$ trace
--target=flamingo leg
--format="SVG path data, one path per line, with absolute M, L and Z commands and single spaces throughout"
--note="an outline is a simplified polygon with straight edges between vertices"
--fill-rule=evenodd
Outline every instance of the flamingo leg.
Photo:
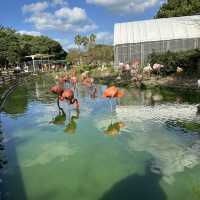
M 120 98 L 117 98 L 118 104 L 120 107 Z
M 79 91 L 77 85 L 76 86 L 76 92 L 78 98 L 79 96 Z
M 111 111 L 110 109 L 111 113 L 113 112 L 112 99 L 110 97 L 109 100 Z

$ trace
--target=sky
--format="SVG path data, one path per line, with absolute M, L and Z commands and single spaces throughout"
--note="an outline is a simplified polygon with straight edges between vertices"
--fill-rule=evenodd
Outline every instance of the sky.
M 0 7 L 0 24 L 1 24 L 7 27 L 11 27 L 17 30 L 20 34 L 41 35 L 45 35 L 61 43 L 61 44 L 65 50 L 75 47 L 74 40 L 74 36 L 78 34 L 87 36 L 93 33 L 97 35 L 97 43 L 109 44 L 113 44 L 113 37 L 114 25 L 115 23 L 150 19 L 154 16 L 157 11 L 164 1 L 162 0 L 6 0 L 2 0 Z

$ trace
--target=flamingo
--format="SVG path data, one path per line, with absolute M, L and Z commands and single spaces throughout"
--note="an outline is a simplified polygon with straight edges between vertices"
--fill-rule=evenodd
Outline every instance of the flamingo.
M 83 82 L 83 86 L 84 84 L 88 90 L 89 88 L 89 93 L 90 97 L 94 99 L 94 98 L 98 97 L 96 96 L 97 94 L 97 88 L 95 84 L 94 83 L 94 78 L 90 77 L 86 77 L 82 82 Z
M 112 86 L 108 88 L 104 91 L 103 96 L 104 97 L 109 98 L 111 101 L 111 98 L 120 98 L 124 96 L 124 92 L 120 91 L 116 86 Z M 110 100 L 111 110 L 112 113 L 112 104 Z
M 71 84 L 73 85 L 74 89 L 76 88 L 77 84 L 78 81 L 76 76 L 72 76 L 70 79 Z
M 150 63 L 149 65 L 143 68 L 143 74 L 145 74 L 149 77 L 150 77 L 153 70 L 151 67 Z
M 75 103 L 76 109 L 79 109 L 79 103 L 77 99 L 75 98 L 74 97 L 74 93 L 72 89 L 68 89 L 64 90 L 62 94 L 62 98 L 67 100 L 71 106 L 72 105 Z
M 70 79 L 68 74 L 65 74 L 61 79 L 63 80 L 61 80 L 63 84 L 65 84 L 66 87 L 69 87 L 70 81 Z M 67 85 L 67 83 L 68 83 L 68 84 Z
M 108 88 L 104 91 L 103 96 L 103 97 L 110 98 L 119 97 L 123 97 L 124 95 L 125 94 L 121 91 L 115 86 L 112 86 Z
M 60 95 L 62 94 L 63 90 L 60 86 L 57 85 L 53 86 L 50 90 L 51 92 L 55 94 Z
M 94 79 L 89 77 L 85 79 L 84 78 L 83 83 L 84 85 L 90 87 L 94 84 Z
M 81 76 L 81 81 L 83 81 L 88 77 L 89 71 L 86 71 L 82 73 Z
M 61 86 L 56 85 L 54 86 L 50 89 L 51 92 L 57 95 L 57 105 L 59 109 L 59 110 L 63 115 L 64 113 L 64 111 L 60 106 L 59 100 L 63 101 L 64 100 L 62 96 L 63 92 L 64 92 L 63 88 L 59 87 Z

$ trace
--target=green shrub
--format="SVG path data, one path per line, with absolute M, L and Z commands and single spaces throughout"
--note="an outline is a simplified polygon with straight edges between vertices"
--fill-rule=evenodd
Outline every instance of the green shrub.
M 185 74 L 189 75 L 196 74 L 197 76 L 198 71 L 198 67 L 200 60 L 200 50 L 198 49 L 194 49 L 196 50 L 192 50 L 177 52 L 171 52 L 169 51 L 165 53 L 152 53 L 149 57 L 149 62 L 151 65 L 152 66 L 156 63 L 163 64 L 165 67 L 162 72 L 163 75 L 167 75 L 176 72 L 176 70 L 178 66 L 184 69 Z

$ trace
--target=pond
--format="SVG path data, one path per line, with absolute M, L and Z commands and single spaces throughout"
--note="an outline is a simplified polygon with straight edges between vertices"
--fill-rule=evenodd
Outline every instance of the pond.
M 47 75 L 33 81 L 27 82 L 16 89 L 6 102 L 5 108 L 1 116 L 1 131 L 0 136 L 4 136 L 3 145 L 5 149 L 3 153 L 8 163 L 0 171 L 0 183 L 1 193 L 0 199 L 11 200 L 45 200 L 125 200 L 133 199 L 142 200 L 173 200 L 177 199 L 188 200 L 200 200 L 200 132 L 199 117 L 196 113 L 196 106 L 200 99 L 199 94 L 180 93 L 162 89 L 149 90 L 123 89 L 125 93 L 124 98 L 111 100 L 102 98 L 102 94 L 106 86 L 98 84 L 97 97 L 91 96 L 91 90 L 79 85 L 76 95 L 80 101 L 80 113 L 65 103 L 60 103 L 67 115 L 59 116 L 56 101 L 56 97 L 48 92 L 50 87 L 55 83 Z

